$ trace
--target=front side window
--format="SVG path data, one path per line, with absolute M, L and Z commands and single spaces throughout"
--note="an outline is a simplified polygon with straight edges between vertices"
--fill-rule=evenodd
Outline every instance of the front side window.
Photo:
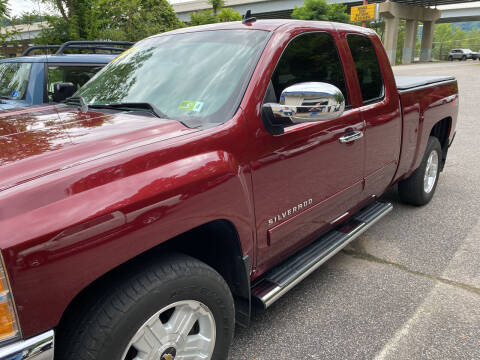
M 77 66 L 61 65 L 49 64 L 47 78 L 48 76 L 47 87 L 48 91 L 49 101 L 53 101 L 54 84 L 60 82 L 68 82 L 73 83 L 78 90 L 82 86 L 99 71 L 103 67 L 99 66 Z
M 0 63 L 0 97 L 5 99 L 18 100 L 24 100 L 28 84 L 32 63 L 16 63 Z
M 290 42 L 282 55 L 272 76 L 269 91 L 274 93 L 267 96 L 269 102 L 278 102 L 281 94 L 284 89 L 292 85 L 304 82 L 325 82 L 336 86 L 341 90 L 345 98 L 346 104 L 348 104 L 348 97 L 343 69 L 334 40 L 330 34 L 324 32 L 301 34 Z M 272 97 L 275 95 L 276 101 Z
M 384 92 L 384 86 L 383 79 L 375 50 L 369 38 L 362 35 L 350 34 L 347 37 L 347 41 L 352 55 L 356 70 L 360 86 L 363 102 L 364 104 L 374 102 L 383 98 Z
M 92 106 L 115 104 L 148 103 L 154 106 L 163 117 L 181 121 L 191 127 L 200 127 L 224 122 L 231 118 L 237 110 L 250 77 L 268 38 L 269 32 L 257 30 L 220 30 L 158 36 L 143 40 L 117 57 L 74 95 L 83 97 L 86 103 Z

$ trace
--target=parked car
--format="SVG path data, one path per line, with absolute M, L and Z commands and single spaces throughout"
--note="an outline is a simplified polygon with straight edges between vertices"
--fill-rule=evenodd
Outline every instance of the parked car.
M 480 59 L 480 55 L 478 52 L 474 52 L 470 49 L 453 49 L 449 52 L 448 57 L 448 61 L 452 61 L 455 59 L 464 61 L 468 59 L 477 60 L 475 59 Z
M 4 59 L 0 61 L 0 110 L 31 106 L 61 101 L 72 94 L 102 68 L 133 43 L 126 42 L 84 41 L 72 41 L 59 46 L 35 46 L 26 50 L 22 57 Z M 54 55 L 42 55 L 30 56 L 31 53 L 37 50 L 49 50 L 51 49 L 57 50 Z M 73 50 L 77 51 L 88 52 L 92 53 L 72 54 L 65 52 Z
M 43 360 L 54 360 L 227 359 L 235 323 L 248 326 L 252 306 L 268 307 L 391 210 L 393 205 L 378 198 L 396 183 L 400 198 L 406 203 L 421 206 L 431 201 L 455 134 L 458 109 L 457 81 L 451 76 L 395 77 L 380 39 L 372 29 L 328 22 L 246 19 L 242 22 L 224 23 L 178 29 L 145 39 L 110 63 L 63 105 L 0 113 L 0 248 L 3 257 L 0 306 L 0 359 L 33 358 L 22 354 L 39 354 Z

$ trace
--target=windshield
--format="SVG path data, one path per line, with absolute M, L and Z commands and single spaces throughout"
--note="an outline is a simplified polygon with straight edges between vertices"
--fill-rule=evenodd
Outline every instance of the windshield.
M 15 100 L 20 100 L 24 99 L 26 91 L 28 84 L 29 76 L 32 65 L 31 63 L 0 63 L 0 97 Z
M 269 32 L 254 30 L 218 30 L 162 36 L 146 39 L 120 55 L 102 70 L 78 91 L 73 97 L 82 97 L 89 106 L 124 103 L 149 103 L 165 117 L 182 121 L 188 126 L 195 127 L 215 123 L 221 123 L 231 118 L 237 109 L 251 75 L 266 42 Z

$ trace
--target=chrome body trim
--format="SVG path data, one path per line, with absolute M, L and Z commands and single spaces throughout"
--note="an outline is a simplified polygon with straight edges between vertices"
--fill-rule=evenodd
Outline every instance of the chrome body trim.
M 24 340 L 18 341 L 0 348 L 0 360 L 54 360 L 54 331 L 51 330 L 34 337 Z
M 349 213 L 348 211 L 343 214 L 339 216 L 331 221 L 330 220 L 330 224 L 335 224 L 339 222 L 339 221 L 343 219 L 350 214 Z
M 357 140 L 363 137 L 363 132 L 361 131 L 354 131 L 346 134 L 339 138 L 340 143 L 347 144 Z

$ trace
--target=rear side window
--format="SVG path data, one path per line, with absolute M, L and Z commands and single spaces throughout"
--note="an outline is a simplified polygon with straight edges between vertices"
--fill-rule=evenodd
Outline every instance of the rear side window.
M 347 37 L 347 41 L 352 55 L 360 85 L 362 95 L 363 103 L 369 103 L 377 101 L 383 98 L 384 94 L 384 84 L 378 60 L 373 46 L 369 38 L 361 35 L 349 34 Z
M 47 85 L 48 89 L 49 101 L 53 101 L 54 84 L 60 82 L 68 82 L 73 83 L 76 87 L 78 89 L 84 84 L 103 67 L 99 66 L 82 66 L 52 65 L 48 65 L 48 83 Z
M 292 85 L 304 82 L 325 82 L 336 86 L 341 90 L 345 98 L 346 104 L 348 104 L 348 96 L 346 88 L 344 73 L 334 40 L 330 34 L 322 32 L 299 35 L 290 42 L 282 55 L 272 76 L 271 80 L 276 99 L 278 101 L 283 90 Z

